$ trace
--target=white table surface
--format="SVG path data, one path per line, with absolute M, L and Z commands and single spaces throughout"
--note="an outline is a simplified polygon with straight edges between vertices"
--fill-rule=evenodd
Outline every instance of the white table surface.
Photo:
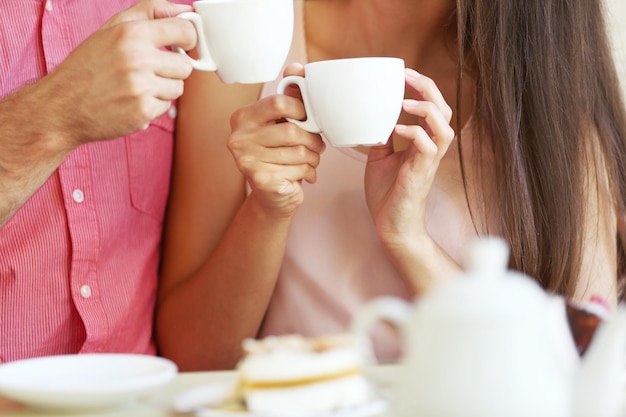
M 222 382 L 228 383 L 235 381 L 236 373 L 232 371 L 221 371 L 219 372 L 203 372 L 179 373 L 174 380 L 162 387 L 156 389 L 146 396 L 130 404 L 119 408 L 89 412 L 75 413 L 71 416 L 108 417 L 148 417 L 193 416 L 193 414 L 182 414 L 172 411 L 172 405 L 176 396 L 189 389 L 211 383 Z M 0 396 L 0 417 L 53 417 L 68 416 L 68 413 L 40 412 L 30 410 L 23 405 L 11 401 Z M 384 365 L 368 369 L 366 374 L 374 384 L 382 388 L 391 386 L 400 366 L 396 365 Z

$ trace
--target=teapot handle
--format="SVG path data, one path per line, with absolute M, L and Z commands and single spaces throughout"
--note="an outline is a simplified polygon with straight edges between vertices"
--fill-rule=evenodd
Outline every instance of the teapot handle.
M 400 298 L 391 296 L 381 296 L 368 301 L 357 313 L 352 320 L 351 331 L 355 338 L 360 349 L 366 364 L 375 364 L 377 361 L 373 349 L 370 333 L 374 324 L 381 320 L 386 320 L 402 329 L 410 317 L 412 309 L 412 304 Z

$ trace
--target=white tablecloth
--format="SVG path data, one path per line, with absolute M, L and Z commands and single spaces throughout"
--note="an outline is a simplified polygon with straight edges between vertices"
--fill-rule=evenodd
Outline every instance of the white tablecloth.
M 170 383 L 162 387 L 158 388 L 148 395 L 128 405 L 116 409 L 90 412 L 83 412 L 70 415 L 76 417 L 167 417 L 184 416 L 191 417 L 195 414 L 177 414 L 172 408 L 175 398 L 181 393 L 189 389 L 212 383 L 220 382 L 229 383 L 235 380 L 236 374 L 232 371 L 224 371 L 220 372 L 203 372 L 181 373 Z M 21 405 L 0 397 L 0 417 L 67 417 L 68 413 L 40 412 L 32 411 Z M 396 365 L 384 365 L 371 368 L 366 371 L 368 378 L 377 386 L 384 389 L 392 385 L 400 368 Z

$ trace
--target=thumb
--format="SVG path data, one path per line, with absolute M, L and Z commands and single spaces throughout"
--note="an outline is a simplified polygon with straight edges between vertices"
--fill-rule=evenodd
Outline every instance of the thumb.
M 133 6 L 113 16 L 103 27 L 112 26 L 124 22 L 139 20 L 152 20 L 161 18 L 172 17 L 184 12 L 194 10 L 191 6 L 187 5 L 172 3 L 166 0 L 141 0 Z
M 151 4 L 152 18 L 157 19 L 170 17 L 174 17 L 179 14 L 185 12 L 193 10 L 192 6 L 188 5 L 173 3 L 169 1 L 165 0 L 151 0 L 153 1 L 146 1 Z

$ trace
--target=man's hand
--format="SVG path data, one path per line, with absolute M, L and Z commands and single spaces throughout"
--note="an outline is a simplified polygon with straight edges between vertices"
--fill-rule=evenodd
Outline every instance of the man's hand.
M 70 149 L 88 141 L 109 139 L 128 134 L 145 127 L 155 118 L 167 111 L 172 101 L 183 93 L 183 81 L 193 71 L 188 58 L 165 48 L 174 44 L 189 50 L 195 46 L 196 38 L 195 30 L 189 22 L 174 16 L 191 8 L 161 0 L 143 0 L 136 5 L 116 15 L 80 45 L 48 76 L 41 81 L 45 100 L 54 111 L 55 120 L 51 124 L 65 133 L 60 136 L 67 139 Z
M 171 44 L 190 49 L 195 46 L 196 34 L 191 22 L 173 17 L 192 8 L 160 0 L 144 0 L 113 17 L 75 49 L 61 64 L 48 75 L 0 101 L 0 228 L 47 179 L 71 151 L 80 145 L 91 141 L 111 139 L 129 134 L 148 125 L 153 119 L 163 114 L 183 92 L 183 80 L 190 75 L 192 68 L 187 57 L 167 49 Z

